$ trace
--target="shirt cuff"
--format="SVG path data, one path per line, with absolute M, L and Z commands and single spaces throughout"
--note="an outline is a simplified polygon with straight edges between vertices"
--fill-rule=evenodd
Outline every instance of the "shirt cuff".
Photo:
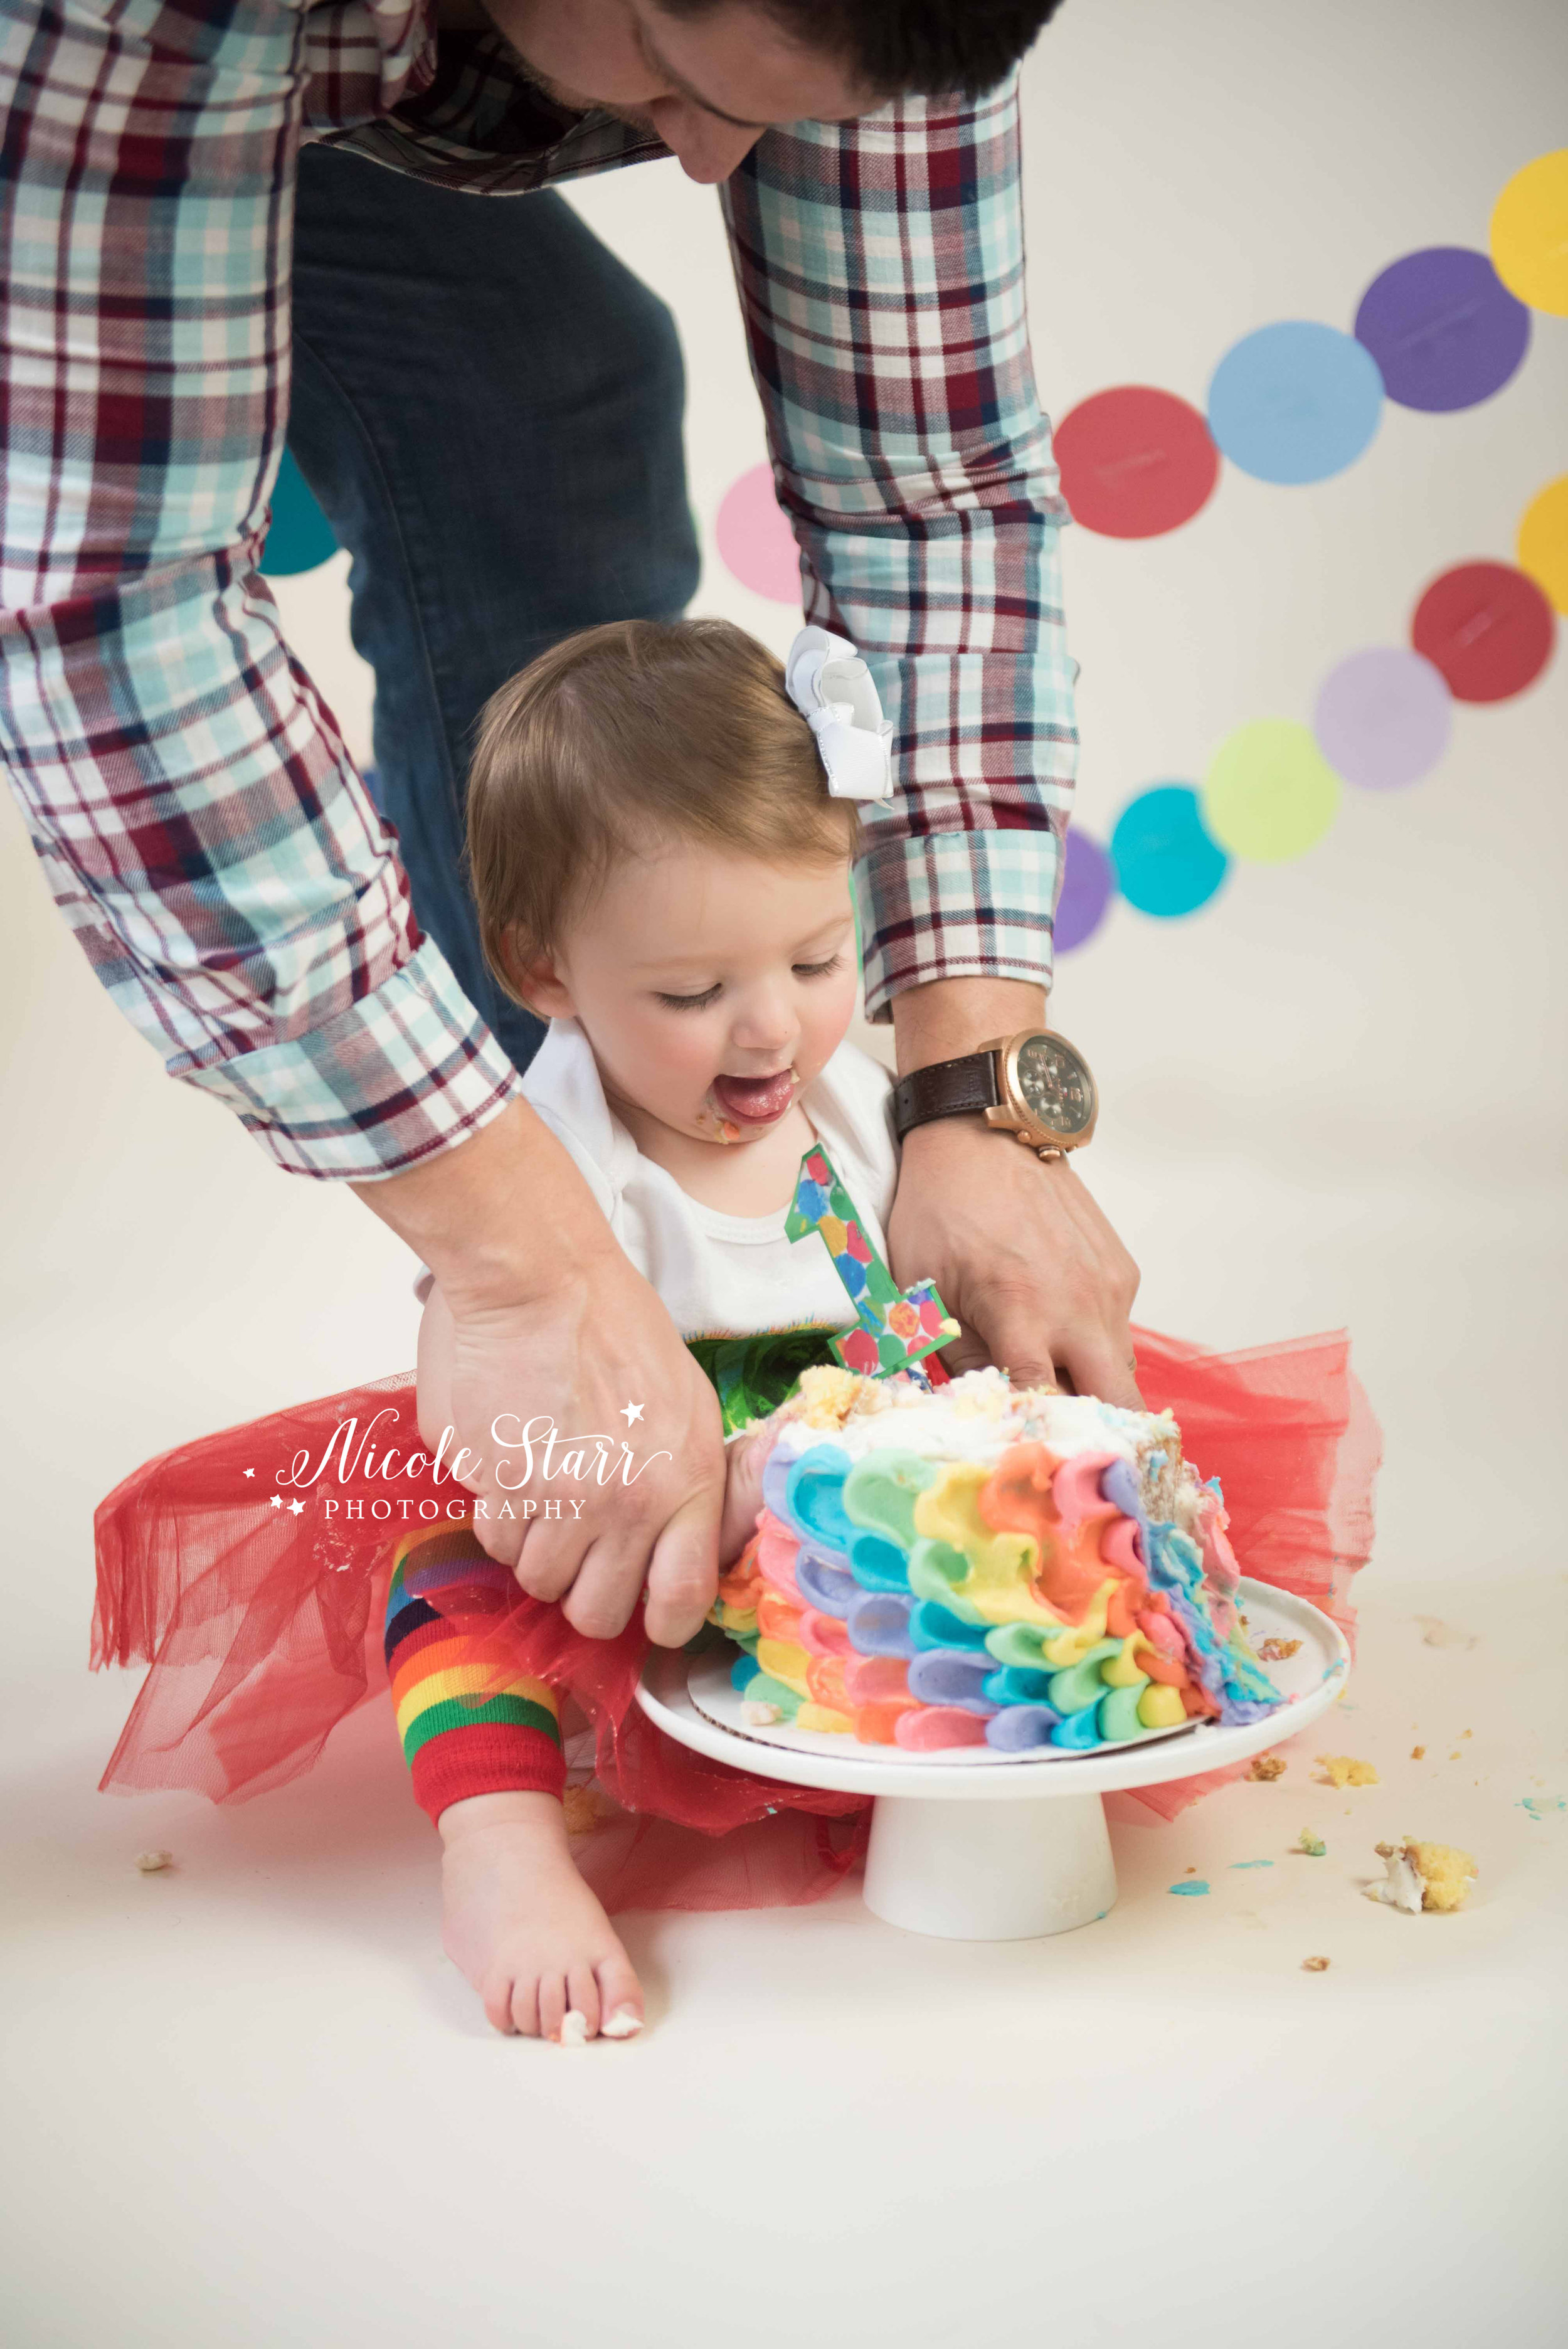
M 1010 978 L 1049 987 L 1052 975 L 1052 931 L 1062 847 L 1055 829 L 1041 828 L 981 832 L 952 831 L 871 843 L 855 871 L 861 928 L 866 1014 L 873 1022 L 889 1020 L 892 998 L 909 987 L 953 978 Z
M 435 943 L 428 938 L 392 978 L 332 1021 L 299 1038 L 192 1070 L 182 1079 L 218 1098 L 285 1171 L 327 1179 L 372 1180 L 392 1176 L 476 1133 L 522 1092 L 521 1077 L 465 996 Z

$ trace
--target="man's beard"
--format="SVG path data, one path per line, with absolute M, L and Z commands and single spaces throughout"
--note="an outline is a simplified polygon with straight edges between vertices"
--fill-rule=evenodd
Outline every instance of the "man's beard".
M 571 91 L 538 68 L 526 54 L 508 39 L 507 44 L 524 68 L 532 85 L 552 102 L 569 111 L 580 114 L 604 113 L 655 139 L 658 135 L 648 115 L 640 109 L 617 106 L 611 102 Z

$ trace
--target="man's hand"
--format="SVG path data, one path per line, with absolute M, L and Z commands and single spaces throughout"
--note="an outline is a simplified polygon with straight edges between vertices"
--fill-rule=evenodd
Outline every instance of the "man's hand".
M 1067 1383 L 1114 1404 L 1140 1408 L 1129 1319 L 1139 1280 L 1137 1267 L 1067 1159 L 1045 1163 L 975 1115 L 934 1120 L 907 1135 L 888 1236 L 893 1272 L 902 1284 L 930 1277 L 963 1330 L 942 1359 L 954 1373 L 993 1361 L 1030 1384 Z M 1046 1024 L 1042 992 L 1021 984 L 975 979 L 939 982 L 906 992 L 893 1004 L 902 1071 L 971 1051 L 998 1036 Z
M 489 1554 L 512 1566 L 531 1596 L 561 1600 L 568 1621 L 590 1637 L 612 1637 L 627 1623 L 647 1583 L 646 1629 L 657 1644 L 678 1646 L 698 1628 L 715 1594 L 725 1468 L 718 1403 L 653 1289 L 623 1255 L 571 1159 L 526 1104 L 515 1102 L 476 1138 L 401 1176 L 354 1188 L 426 1258 L 438 1281 L 421 1341 L 419 1423 L 428 1438 L 446 1424 L 484 1465 L 461 1480 L 487 1506 L 473 1528 Z M 597 1435 L 617 1468 L 604 1483 L 559 1475 L 518 1484 L 525 1457 L 515 1441 L 529 1420 L 553 1421 L 562 1451 L 582 1450 L 592 1473 Z M 622 1467 L 622 1443 L 631 1445 L 630 1482 Z M 559 1518 L 544 1518 L 547 1499 L 562 1505 Z M 643 1414 L 628 1423 L 625 1407 L 639 1404 Z M 497 1443 L 496 1421 L 513 1447 Z M 539 1504 L 525 1519 L 522 1501 Z

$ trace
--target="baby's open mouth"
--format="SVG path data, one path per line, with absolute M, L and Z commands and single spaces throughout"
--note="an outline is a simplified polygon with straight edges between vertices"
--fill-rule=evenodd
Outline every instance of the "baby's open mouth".
M 793 1069 L 788 1069 L 765 1077 L 717 1076 L 710 1086 L 710 1097 L 721 1116 L 742 1125 L 767 1125 L 776 1121 L 789 1108 L 798 1084 Z

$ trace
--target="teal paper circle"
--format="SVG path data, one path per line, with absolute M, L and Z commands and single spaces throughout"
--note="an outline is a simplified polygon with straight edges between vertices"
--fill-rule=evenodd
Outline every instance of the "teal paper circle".
M 1156 785 L 1135 798 L 1122 812 L 1111 835 L 1110 854 L 1122 895 L 1139 910 L 1163 919 L 1192 914 L 1213 896 L 1226 875 L 1230 860 L 1204 827 L 1195 791 L 1183 783 Z
M 272 500 L 270 525 L 258 567 L 264 576 L 293 576 L 316 568 L 338 551 L 335 534 L 290 452 L 285 449 Z

